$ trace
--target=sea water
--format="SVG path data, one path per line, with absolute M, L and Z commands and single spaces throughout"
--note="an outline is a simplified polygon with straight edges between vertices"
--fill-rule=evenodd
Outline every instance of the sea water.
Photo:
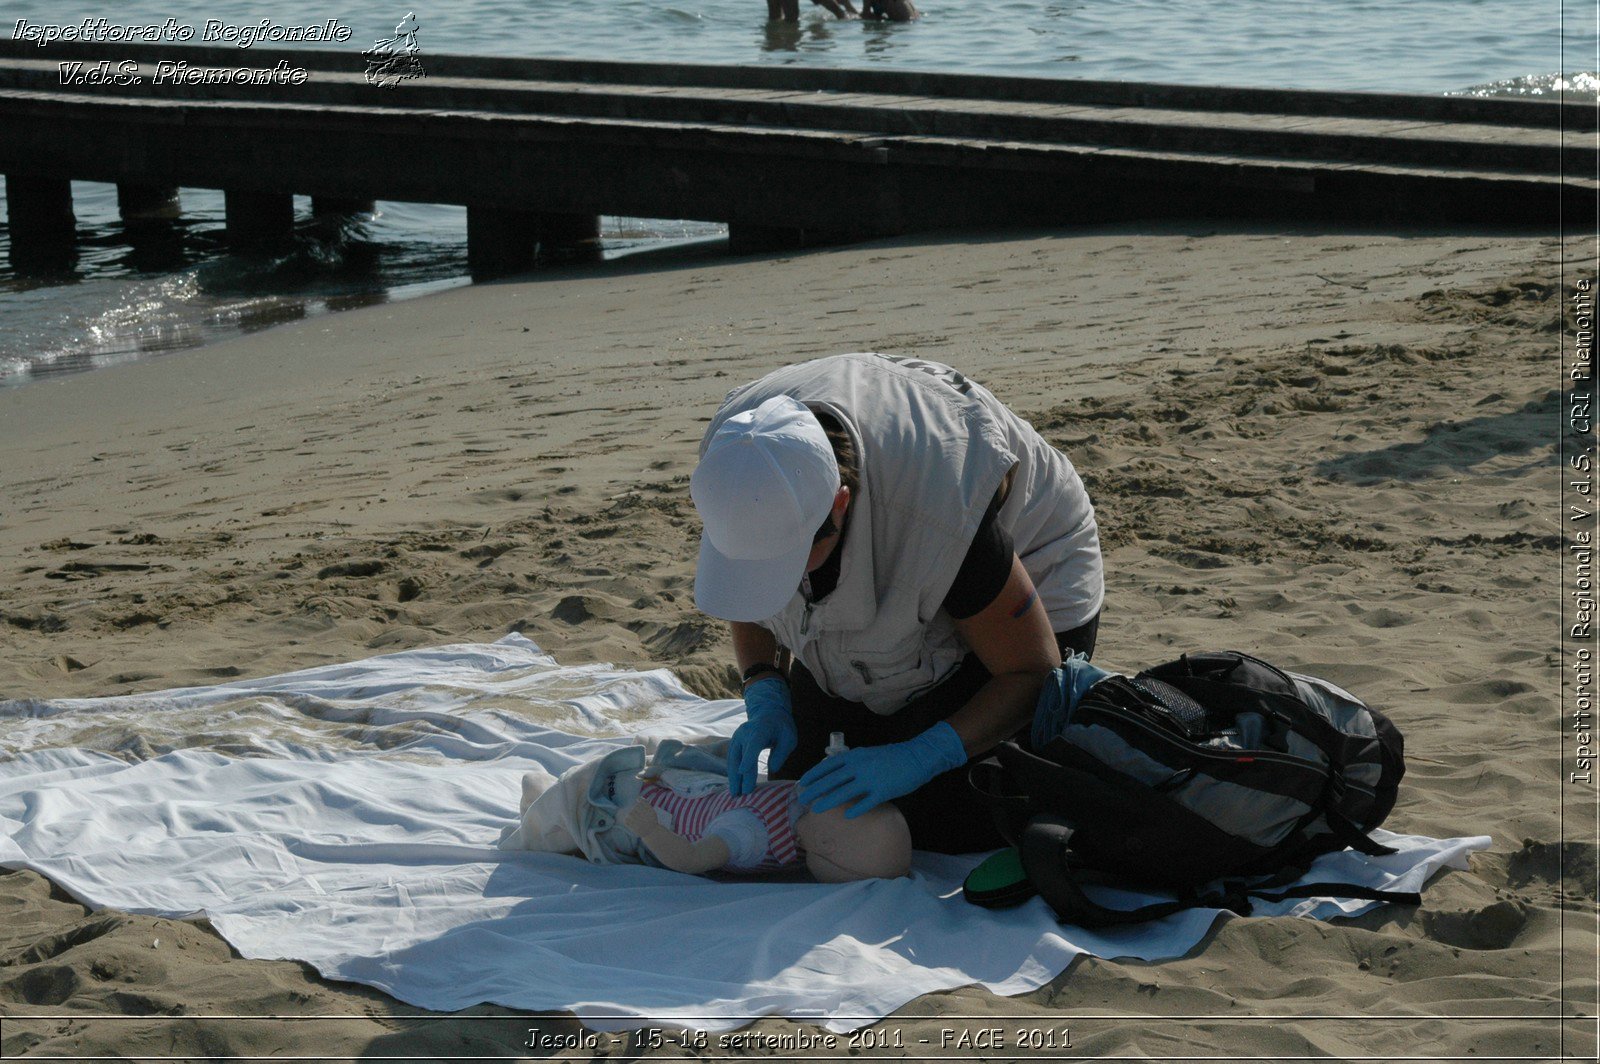
M 348 42 L 314 45 L 357 52 L 390 35 L 407 12 L 415 14 L 420 55 L 453 53 L 731 64 L 854 67 L 1292 88 L 1517 95 L 1596 91 L 1597 46 L 1595 10 L 1554 0 L 998 0 L 917 0 L 925 18 L 908 24 L 839 22 L 805 2 L 798 24 L 771 23 L 763 0 L 407 0 L 353 3 L 336 0 L 165 0 L 161 4 L 97 0 L 12 0 L 0 15 L 0 36 L 13 36 L 17 21 L 61 25 L 103 16 L 118 25 L 175 23 L 195 29 L 198 44 L 209 23 L 303 25 L 335 19 L 352 33 Z M 114 185 L 74 182 L 81 255 L 71 275 L 43 278 L 18 277 L 7 264 L 8 230 L 0 225 L 0 387 L 140 359 L 314 314 L 414 295 L 466 282 L 465 211 L 455 206 L 385 202 L 331 232 L 310 226 L 308 201 L 299 198 L 300 230 L 291 248 L 273 255 L 233 255 L 222 245 L 222 193 L 184 188 L 182 217 L 161 245 L 129 248 L 118 217 Z M 606 217 L 601 235 L 608 254 L 718 236 L 714 223 Z

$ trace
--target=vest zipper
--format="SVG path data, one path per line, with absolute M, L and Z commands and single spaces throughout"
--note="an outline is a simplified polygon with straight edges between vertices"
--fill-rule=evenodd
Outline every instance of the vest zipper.
M 800 590 L 805 602 L 800 631 L 801 636 L 808 634 L 810 620 L 814 608 L 809 573 L 802 575 Z

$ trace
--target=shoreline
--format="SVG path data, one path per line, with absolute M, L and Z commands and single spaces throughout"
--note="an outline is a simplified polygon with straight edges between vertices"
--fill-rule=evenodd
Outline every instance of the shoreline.
M 1560 394 L 1560 261 L 1588 262 L 1552 234 L 1196 224 L 943 234 L 786 255 L 711 257 L 577 278 L 550 272 L 325 316 L 155 360 L 0 392 L 0 559 L 9 596 L 1 611 L 0 697 L 87 697 L 262 675 L 416 646 L 524 633 L 562 662 L 668 666 L 702 694 L 726 694 L 733 681 L 727 632 L 691 604 L 697 523 L 686 487 L 702 428 L 726 390 L 784 363 L 849 349 L 912 353 L 956 365 L 1030 420 L 1079 467 L 1097 507 L 1107 566 L 1107 605 L 1096 662 L 1131 669 L 1190 650 L 1233 645 L 1340 684 L 1389 712 L 1406 736 L 1409 769 L 1390 829 L 1440 836 L 1490 833 L 1494 849 L 1431 883 L 1419 912 L 1384 907 L 1351 921 L 1224 920 L 1191 955 L 1161 965 L 1086 958 L 1036 993 L 1008 1000 L 969 989 L 920 998 L 877 1027 L 925 1033 L 1027 1022 L 1072 1024 L 1079 1053 L 1406 1055 L 1417 1050 L 1490 1056 L 1578 1045 L 1592 1023 L 1428 1019 L 1449 1014 L 1549 1017 L 1562 1001 L 1593 1000 L 1592 979 L 1561 971 L 1563 926 L 1592 931 L 1592 842 L 1562 838 L 1562 788 L 1550 769 L 1561 603 L 1546 548 L 1562 529 L 1551 503 Z M 8 1021 L 39 1052 L 242 1052 L 267 1045 L 333 1059 L 383 1047 L 447 1056 L 469 1036 L 514 1053 L 513 1024 L 453 1016 L 398 1022 L 413 1011 L 368 989 L 324 982 L 296 963 L 239 960 L 199 922 L 122 915 L 46 961 L 25 958 L 30 944 L 101 921 L 30 873 L 0 874 L 0 900 L 20 921 L 1 937 L 0 1013 L 77 1013 L 86 1022 Z M 126 1010 L 132 992 L 194 1014 L 377 1013 L 367 1020 L 240 1020 L 226 1030 L 153 1017 L 134 1040 L 89 1017 Z M 132 965 L 132 985 L 92 979 L 94 964 L 128 960 L 154 934 L 185 945 L 182 959 Z M 34 1001 L 49 967 L 76 973 L 66 998 Z M 756 1030 L 796 1032 L 805 1025 L 768 1018 Z M 1196 1026 L 1159 1016 L 1240 1016 Z
M 40 292 L 89 293 L 101 306 L 82 323 L 84 332 L 101 337 L 93 343 L 78 334 L 69 345 L 47 332 L 56 323 L 33 320 L 23 323 L 50 352 L 48 362 L 29 361 L 38 351 L 0 354 L 0 392 L 207 347 L 290 323 L 366 306 L 404 302 L 473 283 L 464 257 L 439 256 L 438 229 L 422 226 L 419 233 L 395 232 L 393 223 L 364 228 L 355 240 L 317 227 L 309 216 L 302 216 L 292 242 L 269 255 L 234 253 L 222 245 L 163 271 L 101 276 L 103 263 L 74 266 L 72 285 L 58 281 L 0 292 L 0 307 Z M 576 266 L 602 273 L 610 263 L 639 256 L 695 256 L 701 247 L 726 242 L 726 235 L 627 235 L 620 228 L 615 236 L 602 235 L 601 260 Z M 341 264 L 365 258 L 372 249 L 388 246 L 391 252 L 356 288 L 348 285 L 320 259 L 331 254 Z M 187 285 L 198 285 L 201 272 L 234 271 L 242 278 L 256 276 L 247 294 L 229 294 L 239 282 L 231 279 L 199 296 L 202 306 L 178 295 Z M 222 222 L 202 212 L 186 217 L 180 229 L 191 244 L 216 237 Z M 83 232 L 99 236 L 121 234 L 124 223 L 102 211 L 79 216 Z M 531 281 L 547 270 L 568 267 L 545 265 L 523 277 Z M 138 307 L 139 322 L 129 327 L 131 307 Z M 122 246 L 128 256 L 138 253 L 136 244 Z M 187 231 L 210 222 L 216 230 Z

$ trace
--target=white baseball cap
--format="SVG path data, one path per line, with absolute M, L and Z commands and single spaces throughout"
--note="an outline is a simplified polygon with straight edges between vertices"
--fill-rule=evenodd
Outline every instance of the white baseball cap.
M 788 396 L 777 396 L 727 419 L 712 436 L 691 478 L 691 497 L 704 525 L 695 584 L 695 602 L 702 612 L 731 621 L 759 621 L 779 613 L 795 593 L 804 575 L 816 532 L 831 511 L 840 483 L 837 461 L 819 422 L 802 403 Z

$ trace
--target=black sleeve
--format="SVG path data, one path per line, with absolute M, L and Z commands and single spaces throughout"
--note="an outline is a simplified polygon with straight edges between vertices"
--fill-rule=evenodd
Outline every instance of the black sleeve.
M 985 512 L 972 542 L 942 605 L 951 617 L 958 620 L 973 616 L 991 604 L 1000 594 L 1009 578 L 1014 551 L 1013 539 L 996 519 L 1002 502 L 998 492 Z

